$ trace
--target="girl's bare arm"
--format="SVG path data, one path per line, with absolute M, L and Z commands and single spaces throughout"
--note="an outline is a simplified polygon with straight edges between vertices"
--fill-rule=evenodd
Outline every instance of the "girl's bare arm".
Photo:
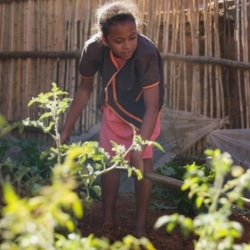
M 70 108 L 69 112 L 67 116 L 66 121 L 61 132 L 61 143 L 65 143 L 69 137 L 72 130 L 74 126 L 76 121 L 80 115 L 82 111 L 86 106 L 92 92 L 93 88 L 93 77 L 89 78 L 82 78 L 81 81 L 80 85 L 75 95 Z
M 150 140 L 151 137 L 156 123 L 157 117 L 159 113 L 159 87 L 157 84 L 156 86 L 144 90 L 144 101 L 146 109 L 140 130 L 140 134 L 143 140 Z M 135 167 L 143 171 L 143 160 L 142 162 L 143 148 L 142 151 L 135 151 L 131 152 L 131 164 Z

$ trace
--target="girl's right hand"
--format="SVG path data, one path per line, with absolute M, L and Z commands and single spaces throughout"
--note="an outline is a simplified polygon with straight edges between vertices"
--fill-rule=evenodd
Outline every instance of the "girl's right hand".
M 60 134 L 60 144 L 65 144 L 68 140 L 69 137 L 68 134 L 67 134 L 63 132 Z

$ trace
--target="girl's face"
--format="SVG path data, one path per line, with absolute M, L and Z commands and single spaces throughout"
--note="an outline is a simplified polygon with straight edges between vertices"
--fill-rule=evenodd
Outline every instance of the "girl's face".
M 127 59 L 131 58 L 137 46 L 137 33 L 136 24 L 133 22 L 128 21 L 124 22 L 120 22 L 116 24 L 109 27 L 107 36 L 104 38 L 103 36 L 103 41 L 108 44 L 108 45 L 115 56 L 123 59 Z

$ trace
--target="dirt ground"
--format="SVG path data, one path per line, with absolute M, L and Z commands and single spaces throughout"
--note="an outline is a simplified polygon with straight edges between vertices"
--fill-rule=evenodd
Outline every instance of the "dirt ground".
M 167 233 L 164 227 L 157 230 L 153 230 L 153 226 L 158 218 L 163 215 L 170 214 L 177 211 L 175 210 L 161 210 L 151 209 L 149 213 L 148 224 L 148 228 L 149 238 L 157 250 L 190 250 L 194 249 L 193 240 L 195 239 L 191 236 L 188 238 L 184 238 L 178 229 L 176 229 L 171 233 Z M 133 194 L 120 194 L 117 203 L 117 224 L 116 239 L 121 240 L 125 236 L 129 234 L 133 234 L 134 225 L 135 219 L 135 212 L 134 199 Z M 91 209 L 85 210 L 84 217 L 81 222 L 80 220 L 79 226 L 83 236 L 85 237 L 92 233 L 98 237 L 103 236 L 101 228 L 102 222 L 102 212 L 101 201 L 95 201 Z M 244 215 L 243 213 L 233 213 L 231 219 L 235 221 L 239 221 L 242 225 L 244 229 L 244 233 L 242 237 L 238 242 L 250 243 L 250 214 L 248 213 Z

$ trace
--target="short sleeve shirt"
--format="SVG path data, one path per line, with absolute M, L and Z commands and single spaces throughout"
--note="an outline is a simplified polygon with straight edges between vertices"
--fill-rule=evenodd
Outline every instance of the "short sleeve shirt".
M 101 86 L 102 86 L 101 96 L 99 100 L 99 106 L 107 105 L 124 120 L 129 123 L 132 123 L 135 127 L 140 128 L 143 116 L 145 112 L 145 107 L 143 97 L 143 90 L 158 84 L 160 91 L 159 106 L 161 110 L 163 103 L 164 91 L 163 74 L 161 57 L 158 51 L 152 42 L 146 37 L 138 33 L 138 42 L 137 47 L 132 57 L 120 68 L 117 65 L 108 46 L 104 46 L 101 40 L 101 36 L 98 34 L 88 40 L 85 44 L 82 53 L 79 65 L 79 72 L 83 78 L 93 76 L 97 71 L 101 76 L 102 82 Z

